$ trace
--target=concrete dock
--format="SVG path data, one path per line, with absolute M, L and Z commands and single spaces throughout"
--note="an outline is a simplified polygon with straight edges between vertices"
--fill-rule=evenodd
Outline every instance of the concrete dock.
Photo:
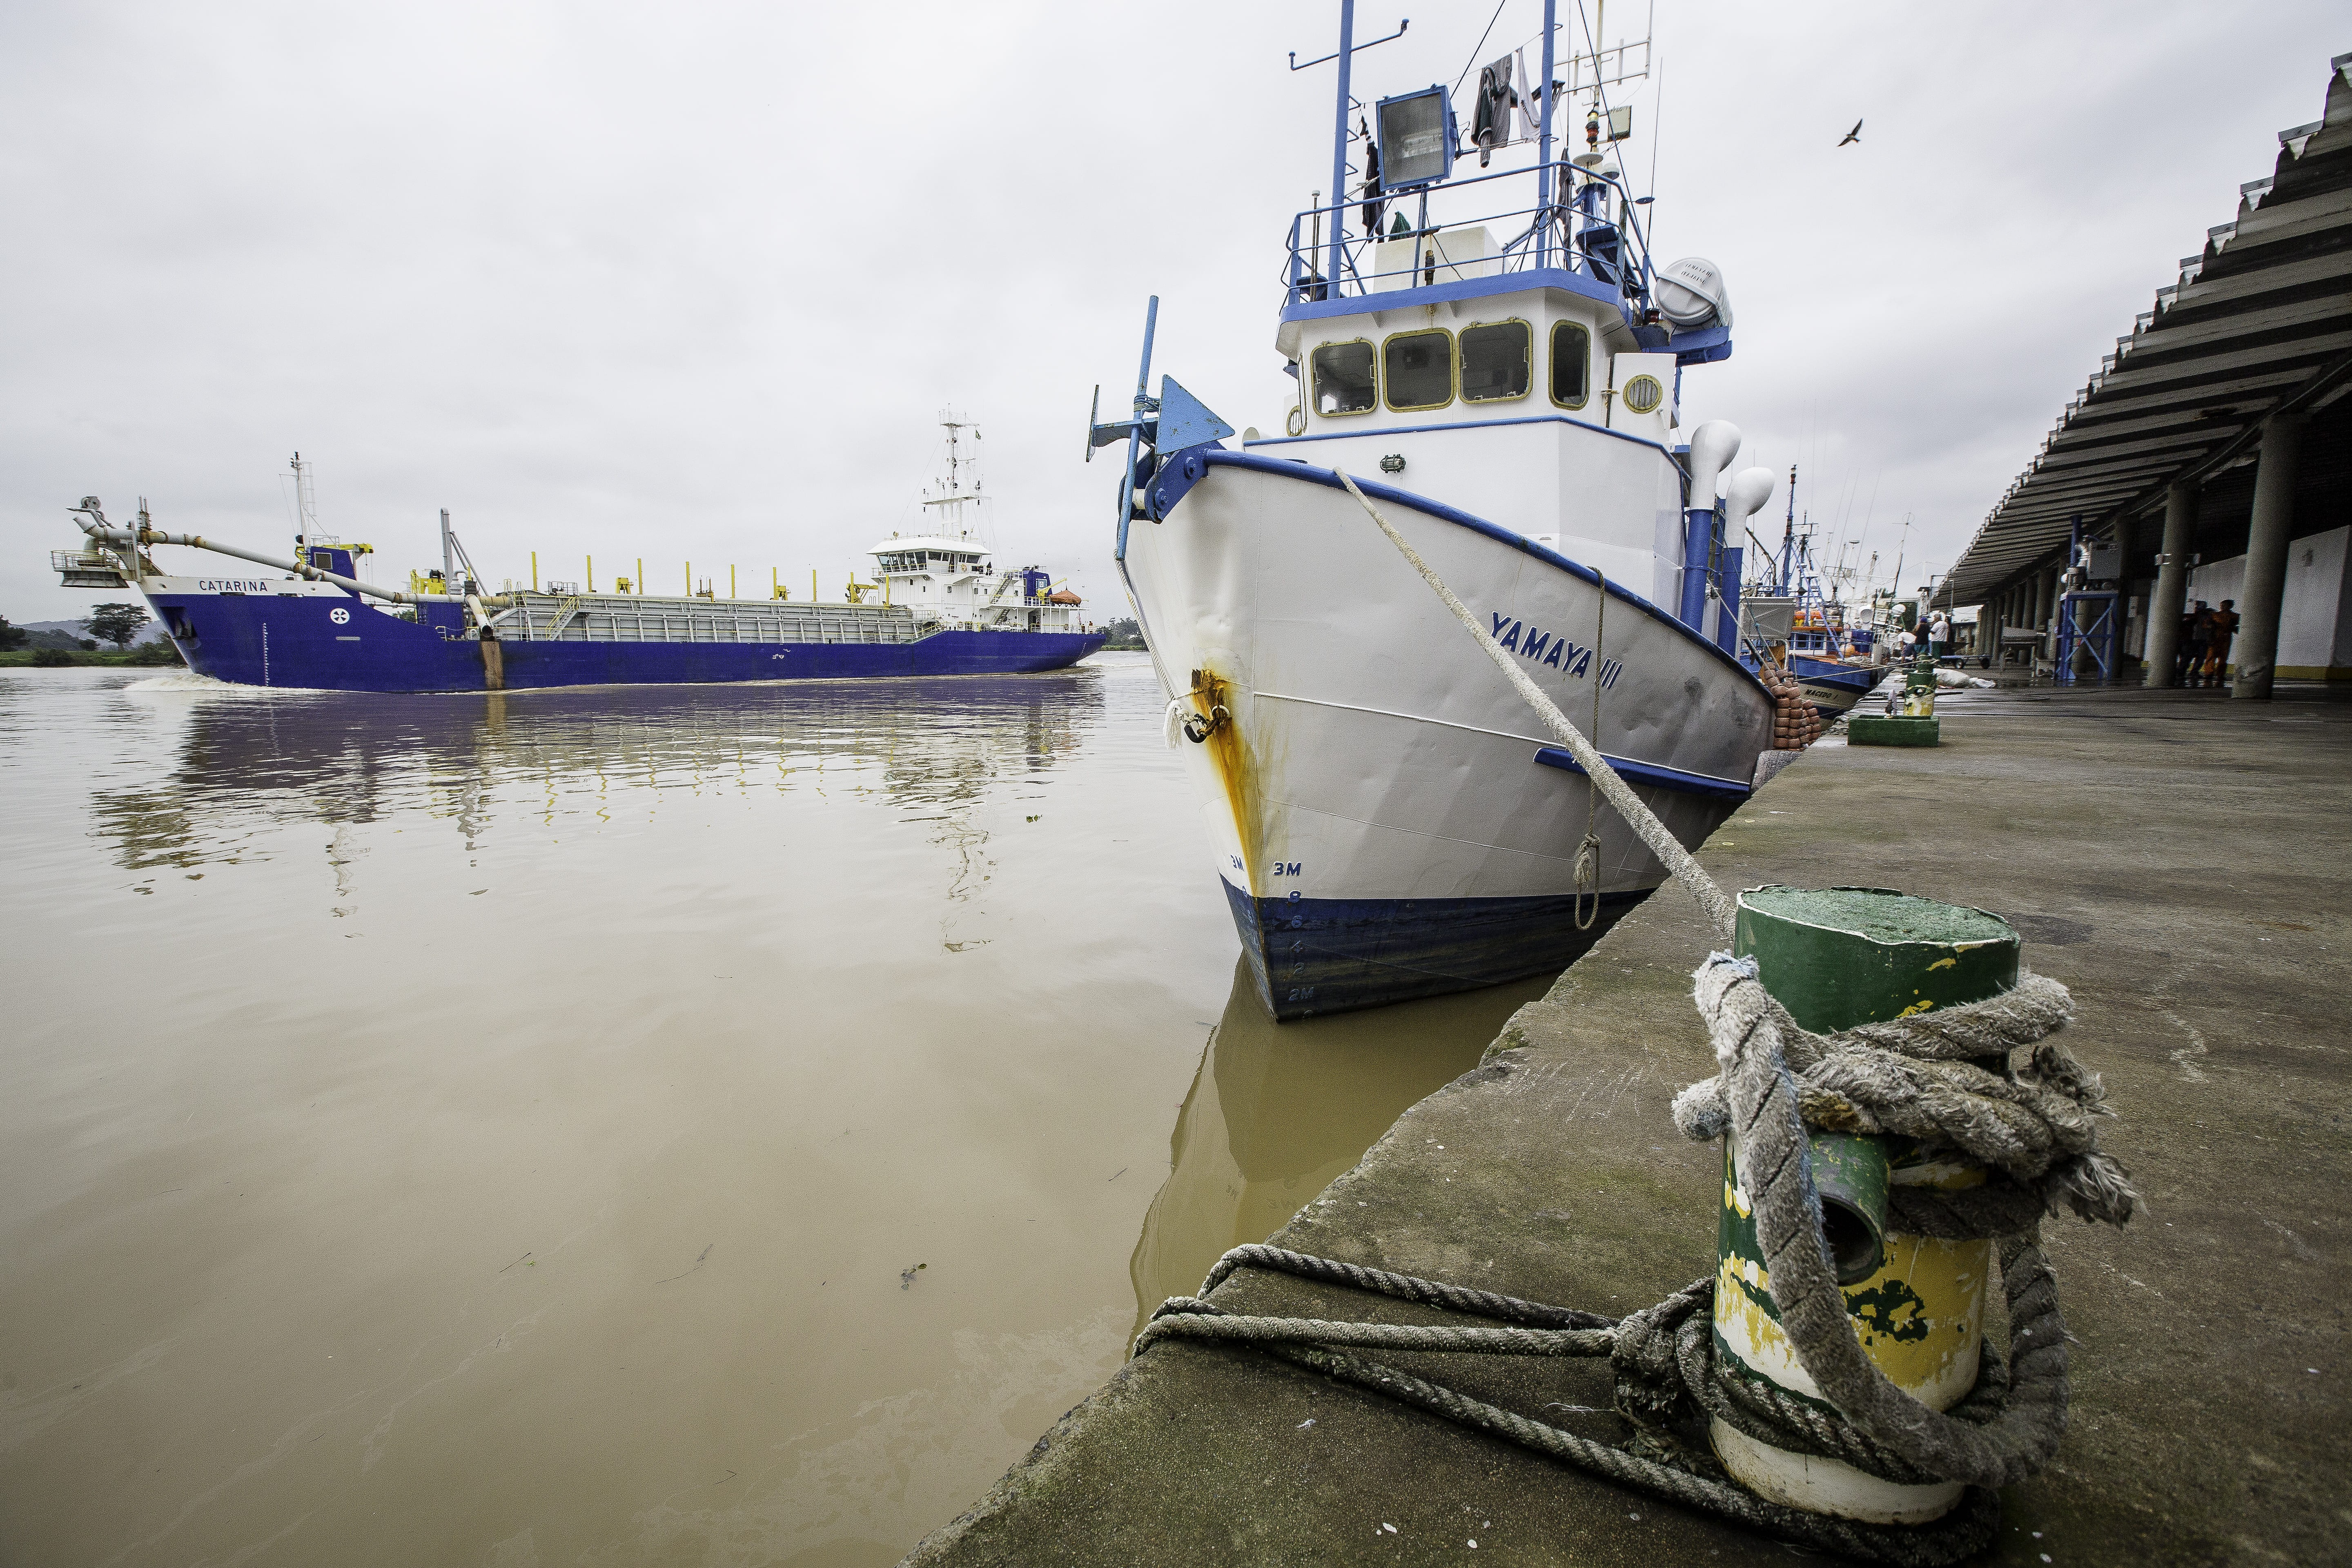
M 2100 1138 L 2133 1172 L 2147 1206 L 2123 1232 L 2053 1219 L 2043 1232 L 2074 1341 L 2072 1427 L 2053 1466 L 2004 1495 L 1999 1561 L 2026 1564 L 2309 1563 L 2352 1561 L 2352 1405 L 2347 1405 L 2352 995 L 2352 693 L 2283 686 L 2275 702 L 2233 702 L 2219 691 L 1982 690 L 1940 700 L 1944 744 L 1922 751 L 1817 746 L 1721 828 L 1699 858 L 1721 884 L 1878 885 L 2003 913 L 2024 933 L 2026 963 L 2072 987 L 2078 1014 L 2065 1043 L 2106 1081 L 2120 1116 Z M 1634 1565 L 1781 1558 L 1789 1549 L 1624 1491 L 1520 1449 L 1247 1351 L 1171 1342 L 1135 1361 L 1054 1426 L 982 1500 L 917 1546 L 909 1564 L 1382 1562 Z M 1688 978 L 1712 942 L 1693 901 L 1672 886 L 1647 900 L 1506 1028 L 1480 1067 L 1411 1109 L 1368 1154 L 1271 1239 L 1284 1247 L 1618 1315 L 1713 1270 L 1720 1151 L 1679 1137 L 1666 1114 L 1674 1092 L 1713 1070 Z M 1605 1365 L 1380 1353 L 1378 1358 L 1593 1437 L 1618 1440 Z M 1244 1270 L 1213 1297 L 1234 1311 L 1419 1322 L 1443 1315 L 1395 1301 Z

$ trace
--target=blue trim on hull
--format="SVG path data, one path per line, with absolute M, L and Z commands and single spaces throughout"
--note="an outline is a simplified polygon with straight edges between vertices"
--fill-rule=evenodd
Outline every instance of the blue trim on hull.
M 1696 795 L 1738 804 L 1747 801 L 1754 792 L 1750 785 L 1731 780 L 1628 759 L 1604 757 L 1612 770 L 1631 784 L 1652 785 L 1675 792 Z M 1543 746 L 1537 751 L 1534 760 L 1540 764 L 1583 775 L 1586 770 L 1565 747 Z
M 1648 893 L 1641 891 L 1602 895 L 1600 915 L 1590 931 L 1576 930 L 1572 899 L 1561 897 L 1393 900 L 1255 899 L 1222 879 L 1259 1000 L 1276 1019 L 1286 1020 L 1480 988 L 1527 976 L 1561 972 Z
M 444 635 L 451 628 L 356 610 L 349 599 L 303 595 L 156 595 L 152 598 L 192 670 L 211 678 L 247 685 L 389 692 L 483 690 L 485 680 L 480 645 L 470 637 Z M 1013 631 L 941 631 L 910 643 L 890 644 L 501 641 L 504 688 L 510 690 L 590 685 L 702 683 L 877 677 L 1031 673 L 1066 668 L 1101 647 L 1106 634 Z M 343 625 L 330 617 L 338 609 L 350 612 Z
M 1412 507 L 1438 520 L 1472 530 L 1605 589 L 1612 596 L 1673 629 L 1705 654 L 1748 679 L 1759 694 L 1768 695 L 1751 668 L 1668 612 L 1591 568 L 1556 552 L 1524 535 L 1416 493 L 1350 476 L 1366 497 Z M 1267 458 L 1199 447 L 1173 456 L 1181 460 L 1163 465 L 1148 493 L 1155 518 L 1166 518 L 1187 491 L 1213 467 L 1238 468 L 1345 491 L 1334 472 L 1293 459 Z

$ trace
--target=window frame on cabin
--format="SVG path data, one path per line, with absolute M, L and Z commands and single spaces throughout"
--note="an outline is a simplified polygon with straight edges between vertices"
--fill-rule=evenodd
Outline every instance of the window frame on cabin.
M 1313 397 L 1317 417 L 1341 418 L 1363 416 L 1378 411 L 1381 405 L 1380 348 L 1370 338 L 1360 337 L 1346 340 L 1337 340 L 1318 344 L 1310 353 L 1308 368 L 1313 384 Z M 1322 400 L 1323 356 L 1331 350 L 1350 348 L 1360 346 L 1366 353 L 1370 392 L 1370 399 L 1361 407 L 1325 409 L 1320 406 Z
M 1589 325 L 1580 321 L 1562 320 L 1553 322 L 1549 335 L 1549 353 L 1548 392 L 1554 406 L 1580 411 L 1588 406 L 1591 400 L 1592 378 L 1592 331 Z M 1560 341 L 1563 334 L 1572 332 L 1581 341 L 1580 392 L 1572 400 L 1559 396 Z
M 1489 404 L 1521 400 L 1531 395 L 1534 382 L 1533 331 L 1531 323 L 1522 318 L 1513 317 L 1496 321 L 1475 321 L 1456 334 L 1455 357 L 1455 381 L 1458 395 L 1465 404 Z M 1475 396 L 1468 390 L 1468 369 L 1465 346 L 1472 333 L 1517 327 L 1521 334 L 1522 362 L 1522 382 L 1517 391 Z
M 1450 406 L 1459 395 L 1456 378 L 1454 333 L 1443 327 L 1413 327 L 1391 333 L 1381 342 L 1380 358 L 1382 405 L 1391 412 L 1406 413 L 1433 411 Z M 1433 337 L 1444 340 L 1440 361 L 1444 367 L 1445 395 L 1439 401 L 1426 403 L 1399 404 L 1393 395 L 1396 378 L 1390 365 L 1390 353 L 1401 340 Z

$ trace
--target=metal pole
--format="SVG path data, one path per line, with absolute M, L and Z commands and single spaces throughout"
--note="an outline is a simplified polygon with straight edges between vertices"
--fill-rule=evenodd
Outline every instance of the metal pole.
M 1542 77 L 1540 94 L 1537 267 L 1541 268 L 1549 265 L 1550 214 L 1553 185 L 1553 142 L 1556 0 L 1545 0 L 1543 26 Z
M 1331 189 L 1334 204 L 1334 218 L 1326 273 L 1329 292 L 1336 295 L 1339 284 L 1344 250 L 1344 222 L 1346 204 L 1346 159 L 1351 76 L 1353 0 L 1341 0 L 1341 16 Z M 1133 473 L 1129 473 L 1129 489 L 1131 492 Z
M 450 514 L 448 509 L 441 509 L 439 515 L 445 584 L 454 588 L 457 583 L 454 550 L 450 523 Z
M 1133 500 L 1141 439 L 1141 422 L 1148 410 L 1148 381 L 1155 335 L 1158 296 L 1150 296 L 1147 310 L 1147 323 L 1133 403 L 1133 419 L 1121 492 L 1119 499 L 1116 559 L 1124 562 L 1129 527 L 1135 508 Z

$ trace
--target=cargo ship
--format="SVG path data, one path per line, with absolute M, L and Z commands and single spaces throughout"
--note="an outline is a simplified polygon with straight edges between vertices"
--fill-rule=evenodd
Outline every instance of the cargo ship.
M 646 594 L 643 581 L 617 578 L 608 592 L 576 584 L 483 585 L 443 512 L 441 566 L 394 589 L 361 579 L 358 565 L 372 549 L 319 534 L 306 463 L 293 459 L 300 527 L 291 558 L 154 528 L 143 500 L 131 527 L 110 525 L 95 496 L 73 509 L 86 542 L 51 556 L 65 585 L 139 591 L 192 670 L 224 681 L 265 687 L 388 692 L 497 690 L 590 685 L 1024 673 L 1063 668 L 1096 651 L 1106 638 L 1084 619 L 1082 600 L 1037 567 L 997 568 L 976 516 L 984 497 L 961 447 L 969 423 L 947 418 L 947 477 L 923 500 L 928 532 L 882 539 L 870 548 L 873 581 L 848 583 L 839 603 L 793 600 L 780 583 L 760 599 L 719 598 L 710 586 L 673 596 Z M 159 545 L 211 552 L 238 563 L 227 571 L 165 572 L 151 553 Z

